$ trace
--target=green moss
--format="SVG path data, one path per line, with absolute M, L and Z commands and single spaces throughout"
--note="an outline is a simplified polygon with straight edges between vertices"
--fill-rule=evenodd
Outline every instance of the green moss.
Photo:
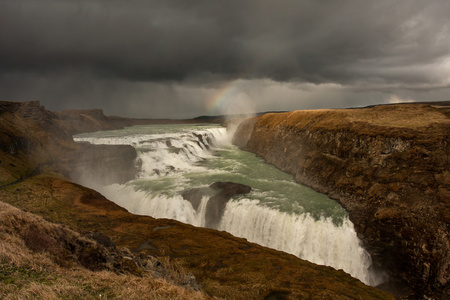
M 67 289 L 62 289 L 58 291 L 58 286 L 62 285 L 58 281 L 58 277 L 47 271 L 38 270 L 25 266 L 18 266 L 8 263 L 4 259 L 0 263 L 0 297 L 10 295 L 26 288 L 32 283 L 47 286 L 51 288 L 56 288 L 55 292 L 60 299 L 111 299 L 115 298 L 115 294 L 110 288 L 95 286 L 82 277 L 71 278 L 75 294 L 69 294 Z
M 0 263 L 0 283 L 5 285 L 12 284 L 19 288 L 28 282 L 35 282 L 49 285 L 53 283 L 56 277 L 45 272 L 36 270 L 30 267 L 24 266 L 16 266 L 13 264 L 7 263 L 4 259 Z
M 95 287 L 93 286 L 89 283 L 84 282 L 84 279 L 80 278 L 81 282 L 77 282 L 76 286 L 78 287 L 86 293 L 82 298 L 80 297 L 70 297 L 70 295 L 65 295 L 67 296 L 63 298 L 70 299 L 87 299 L 85 298 L 92 299 L 112 299 L 116 298 L 114 292 L 107 288 L 101 287 L 103 288 Z

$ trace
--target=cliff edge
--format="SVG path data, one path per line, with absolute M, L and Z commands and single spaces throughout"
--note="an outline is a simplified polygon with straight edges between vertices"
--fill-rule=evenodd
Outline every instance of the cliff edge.
M 120 129 L 126 126 L 133 126 L 133 120 L 131 119 L 111 116 L 105 116 L 102 109 L 91 109 L 89 110 L 64 110 L 60 112 L 56 112 L 55 115 L 61 120 L 65 130 L 69 132 L 73 135 L 80 133 L 92 132 L 96 131 L 107 130 Z
M 358 109 L 298 111 L 283 113 L 272 113 L 247 120 L 240 125 L 234 138 L 234 143 L 244 149 L 260 155 L 268 162 L 289 173 L 293 174 L 297 182 L 307 185 L 336 199 L 346 208 L 360 238 L 364 241 L 376 264 L 390 271 L 392 281 L 405 281 L 411 290 L 410 297 L 450 298 L 450 140 L 450 108 L 446 102 L 439 105 L 415 104 L 389 105 Z

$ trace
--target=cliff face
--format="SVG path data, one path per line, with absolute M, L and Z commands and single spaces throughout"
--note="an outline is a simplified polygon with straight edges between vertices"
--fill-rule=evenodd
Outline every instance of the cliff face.
M 119 129 L 128 126 L 132 126 L 132 121 L 131 119 L 116 117 L 105 116 L 102 109 L 92 109 L 90 110 L 66 110 L 59 112 L 55 113 L 62 122 L 65 129 L 73 135 L 81 133 L 98 131 L 105 130 Z
M 435 297 L 449 296 L 450 264 L 450 244 L 449 240 L 450 226 L 450 121 L 448 108 L 417 104 L 382 106 L 364 109 L 304 111 L 266 115 L 243 122 L 235 135 L 234 143 L 261 156 L 268 162 L 293 175 L 298 182 L 307 185 L 336 199 L 347 209 L 359 235 L 365 243 L 375 262 L 390 270 L 394 280 L 400 278 L 407 282 L 417 295 L 431 295 Z
M 56 115 L 46 110 L 37 101 L 20 103 L 8 102 L 0 102 L 0 148 L 1 152 L 0 165 L 0 185 L 8 184 L 15 181 L 25 178 L 39 171 L 41 166 L 52 164 L 55 149 L 67 149 L 67 143 L 72 138 L 63 131 L 55 129 L 58 121 Z
M 102 111 L 93 110 L 91 114 L 92 120 L 83 126 L 79 124 L 76 128 L 71 121 L 45 109 L 38 101 L 22 102 L 23 103 L 0 101 L 0 186 L 7 185 L 48 170 L 61 172 L 66 176 L 77 180 L 86 175 L 104 179 L 105 183 L 120 182 L 132 179 L 137 171 L 133 164 L 137 154 L 132 146 L 112 146 L 108 147 L 74 143 L 71 135 L 84 129 L 94 131 L 104 128 L 119 128 L 119 124 L 114 123 L 108 125 Z M 88 111 L 80 111 L 78 115 L 88 115 Z M 71 114 L 75 118 L 75 111 Z M 91 121 L 97 118 L 99 121 Z

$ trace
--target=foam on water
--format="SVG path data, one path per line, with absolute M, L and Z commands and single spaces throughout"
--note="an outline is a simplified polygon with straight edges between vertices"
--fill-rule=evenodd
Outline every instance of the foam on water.
M 308 214 L 289 214 L 263 206 L 257 205 L 259 201 L 244 199 L 238 202 L 233 201 L 228 203 L 219 228 L 240 237 L 246 237 L 249 241 L 293 254 L 303 259 L 319 264 L 331 266 L 337 269 L 342 269 L 367 284 L 372 285 L 381 284 L 380 279 L 371 272 L 371 257 L 363 248 L 354 230 L 353 224 L 346 218 L 341 226 L 337 226 L 330 217 L 317 220 Z
M 371 259 L 369 254 L 363 249 L 352 224 L 341 207 L 329 198 L 297 184 L 287 175 L 230 145 L 230 137 L 223 127 L 193 127 L 177 125 L 179 127 L 149 126 L 138 126 L 119 131 L 102 132 L 77 136 L 75 140 L 97 144 L 129 144 L 137 149 L 140 168 L 139 178 L 124 185 L 96 186 L 91 183 L 83 183 L 98 190 L 108 198 L 134 214 L 147 215 L 157 218 L 169 218 L 197 226 L 205 226 L 205 219 L 208 196 L 203 198 L 197 210 L 192 207 L 191 203 L 182 198 L 181 193 L 189 189 L 207 186 L 216 181 L 234 181 L 252 186 L 253 191 L 244 198 L 237 198 L 228 202 L 218 228 L 262 245 L 287 252 L 315 263 L 331 266 L 337 269 L 342 269 L 367 284 L 374 285 L 380 284 L 382 280 L 371 270 Z
M 190 202 L 186 201 L 180 196 L 169 197 L 161 194 L 150 193 L 137 190 L 132 185 L 124 185 L 114 184 L 109 186 L 99 188 L 99 189 L 103 195 L 125 209 L 132 213 L 140 215 L 148 215 L 157 218 L 166 218 L 178 220 L 178 221 L 201 227 L 205 225 L 205 209 L 208 198 L 204 197 L 199 207 L 199 211 L 194 210 Z

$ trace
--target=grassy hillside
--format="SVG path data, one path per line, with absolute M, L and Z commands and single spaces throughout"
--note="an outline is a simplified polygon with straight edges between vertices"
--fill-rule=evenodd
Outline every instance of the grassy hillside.
M 125 249 L 121 251 L 115 248 L 108 249 L 92 239 L 86 238 L 62 225 L 51 223 L 38 216 L 20 210 L 0 201 L 0 299 L 149 299 L 205 299 L 210 298 L 188 285 L 186 279 L 187 275 L 182 268 L 175 268 L 169 264 L 165 265 L 150 256 L 141 257 L 137 259 Z M 111 260 L 102 263 L 102 258 Z

